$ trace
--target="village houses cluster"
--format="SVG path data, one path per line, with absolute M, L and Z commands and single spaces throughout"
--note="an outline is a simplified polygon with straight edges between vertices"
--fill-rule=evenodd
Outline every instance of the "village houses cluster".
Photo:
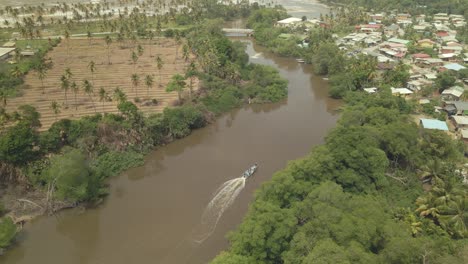
M 455 135 L 468 142 L 468 102 L 464 102 L 464 94 L 468 87 L 468 78 L 457 78 L 456 85 L 447 88 L 440 93 L 436 93 L 424 96 L 421 91 L 426 87 L 432 87 L 439 90 L 435 83 L 438 74 L 444 71 L 450 71 L 457 73 L 462 70 L 467 69 L 468 59 L 467 45 L 456 40 L 457 30 L 466 26 L 466 21 L 462 15 L 439 13 L 430 17 L 423 15 L 412 16 L 407 13 L 389 12 L 391 13 L 369 13 L 369 23 L 354 26 L 354 32 L 342 37 L 335 35 L 335 44 L 349 56 L 356 56 L 360 53 L 376 57 L 378 70 L 390 70 L 402 63 L 409 66 L 410 78 L 405 87 L 391 87 L 392 94 L 410 99 L 416 99 L 420 105 L 429 104 L 434 100 L 440 101 L 439 105 L 433 106 L 436 112 L 445 111 L 449 117 L 448 122 L 429 118 L 420 118 L 420 125 L 426 128 L 456 132 Z M 303 28 L 308 29 L 315 26 L 326 26 L 322 21 L 315 19 L 288 18 L 277 22 L 277 26 L 284 27 Z M 369 93 L 375 93 L 379 91 L 379 87 L 369 87 L 363 89 Z M 417 36 L 410 39 L 404 39 L 409 35 Z

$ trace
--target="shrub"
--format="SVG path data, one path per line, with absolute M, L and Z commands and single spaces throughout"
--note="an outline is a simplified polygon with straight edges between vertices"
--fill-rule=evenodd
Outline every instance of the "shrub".
M 1 219 L 0 220 L 0 248 L 4 248 L 10 245 L 15 236 L 17 232 L 16 226 L 13 222 L 10 217 L 5 217 Z

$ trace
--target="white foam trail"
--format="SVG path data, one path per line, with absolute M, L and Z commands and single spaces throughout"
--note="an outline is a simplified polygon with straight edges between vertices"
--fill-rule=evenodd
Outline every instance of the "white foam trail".
M 207 239 L 214 231 L 219 220 L 224 212 L 234 201 L 240 192 L 245 186 L 245 177 L 240 177 L 228 181 L 224 183 L 218 189 L 214 194 L 212 199 L 209 203 L 205 209 L 201 218 L 201 223 L 195 230 L 192 237 L 193 241 L 197 243 L 201 243 Z

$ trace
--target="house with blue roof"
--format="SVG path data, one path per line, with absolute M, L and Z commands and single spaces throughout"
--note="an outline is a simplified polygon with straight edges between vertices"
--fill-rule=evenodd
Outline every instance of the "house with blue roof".
M 447 131 L 449 130 L 447 125 L 446 122 L 435 119 L 427 119 L 421 118 L 420 121 L 421 126 L 426 129 L 430 129 L 437 130 Z
M 448 70 L 453 70 L 458 72 L 459 70 L 466 69 L 466 67 L 464 67 L 464 66 L 457 63 L 449 63 L 451 64 L 447 64 L 442 67 L 446 68 Z

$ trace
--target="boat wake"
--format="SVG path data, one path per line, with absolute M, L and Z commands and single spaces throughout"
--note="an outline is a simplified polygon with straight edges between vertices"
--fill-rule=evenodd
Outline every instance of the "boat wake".
M 192 237 L 193 241 L 200 244 L 208 238 L 214 231 L 219 220 L 227 208 L 232 205 L 232 204 L 236 198 L 245 186 L 246 177 L 240 177 L 227 181 L 222 185 L 217 190 L 214 194 L 212 199 L 207 206 L 204 211 L 201 218 L 201 222 L 198 227 L 194 231 Z

